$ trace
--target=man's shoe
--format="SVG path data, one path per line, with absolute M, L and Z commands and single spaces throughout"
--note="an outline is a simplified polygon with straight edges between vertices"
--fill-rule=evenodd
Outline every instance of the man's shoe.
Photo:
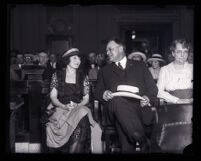
M 150 140 L 146 138 L 145 141 L 141 142 L 140 145 L 140 152 L 143 153 L 150 153 Z

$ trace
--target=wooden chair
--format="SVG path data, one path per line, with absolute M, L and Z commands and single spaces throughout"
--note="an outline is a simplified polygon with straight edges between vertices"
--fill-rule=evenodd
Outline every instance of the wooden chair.
M 157 148 L 155 152 L 170 153 L 183 153 L 185 147 L 186 147 L 192 143 L 192 120 L 193 108 L 192 104 L 170 104 L 164 103 L 166 104 L 161 104 L 158 108 L 158 121 L 154 128 L 154 132 L 155 131 L 153 136 L 157 145 Z
M 119 141 L 119 140 L 116 129 L 115 129 L 114 125 L 112 125 L 108 118 L 108 116 L 105 108 L 100 102 L 98 107 L 101 112 L 101 113 L 99 116 L 100 123 L 103 130 L 102 136 L 103 148 L 103 153 L 118 153 L 121 151 L 121 147 Z M 145 127 L 145 132 L 149 137 L 150 140 L 151 138 L 152 133 L 153 125 L 157 123 L 158 121 L 157 107 L 153 107 L 157 105 L 155 103 L 151 108 L 152 111 L 154 116 L 153 123 L 152 125 Z M 136 143 L 136 152 L 140 152 L 140 148 L 138 143 Z
M 15 148 L 16 136 L 17 126 L 16 128 L 17 124 L 16 126 L 17 119 L 16 116 L 20 108 L 22 108 L 22 105 L 24 105 L 24 101 L 22 100 L 20 101 L 14 102 L 10 102 L 10 109 L 11 111 L 9 121 L 9 137 L 10 147 L 10 151 L 11 153 L 15 153 Z

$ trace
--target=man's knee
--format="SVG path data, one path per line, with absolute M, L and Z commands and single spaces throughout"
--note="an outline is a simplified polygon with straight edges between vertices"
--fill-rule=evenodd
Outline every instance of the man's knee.
M 126 99 L 122 97 L 114 97 L 111 101 L 112 103 L 118 105 L 123 103 L 126 102 Z
M 139 131 L 134 131 L 136 132 L 129 133 L 128 136 L 129 142 L 132 142 L 130 143 L 135 144 L 137 142 L 144 142 L 145 137 L 144 133 Z

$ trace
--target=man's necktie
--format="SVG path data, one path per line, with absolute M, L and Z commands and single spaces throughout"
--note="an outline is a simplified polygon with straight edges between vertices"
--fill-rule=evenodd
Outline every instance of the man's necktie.
M 118 62 L 118 66 L 121 70 L 125 70 L 124 69 L 121 64 L 122 63 Z

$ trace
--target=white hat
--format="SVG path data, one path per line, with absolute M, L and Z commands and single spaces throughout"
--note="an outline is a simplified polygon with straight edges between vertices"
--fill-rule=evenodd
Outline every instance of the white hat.
M 72 48 L 70 49 L 65 52 L 64 53 L 62 57 L 65 58 L 63 57 L 69 56 L 78 55 L 79 53 L 79 49 L 75 48 Z
M 156 60 L 160 61 L 164 63 L 165 61 L 160 54 L 153 54 L 152 57 L 147 60 L 147 62 L 151 63 L 151 61 Z
M 35 56 L 32 54 L 28 53 L 23 55 L 25 56 L 23 57 L 29 57 L 33 58 Z
M 48 54 L 45 52 L 40 52 L 39 51 L 38 56 L 47 56 L 48 58 Z
M 144 53 L 140 52 L 132 52 L 132 53 L 128 55 L 128 59 L 132 59 L 134 55 L 140 55 L 143 59 L 144 63 L 146 60 L 146 55 Z
M 139 89 L 140 88 L 129 85 L 118 85 L 117 88 L 117 92 L 116 92 L 111 95 L 116 96 L 130 97 L 138 99 L 142 99 L 143 100 L 144 98 L 138 95 L 139 91 Z

